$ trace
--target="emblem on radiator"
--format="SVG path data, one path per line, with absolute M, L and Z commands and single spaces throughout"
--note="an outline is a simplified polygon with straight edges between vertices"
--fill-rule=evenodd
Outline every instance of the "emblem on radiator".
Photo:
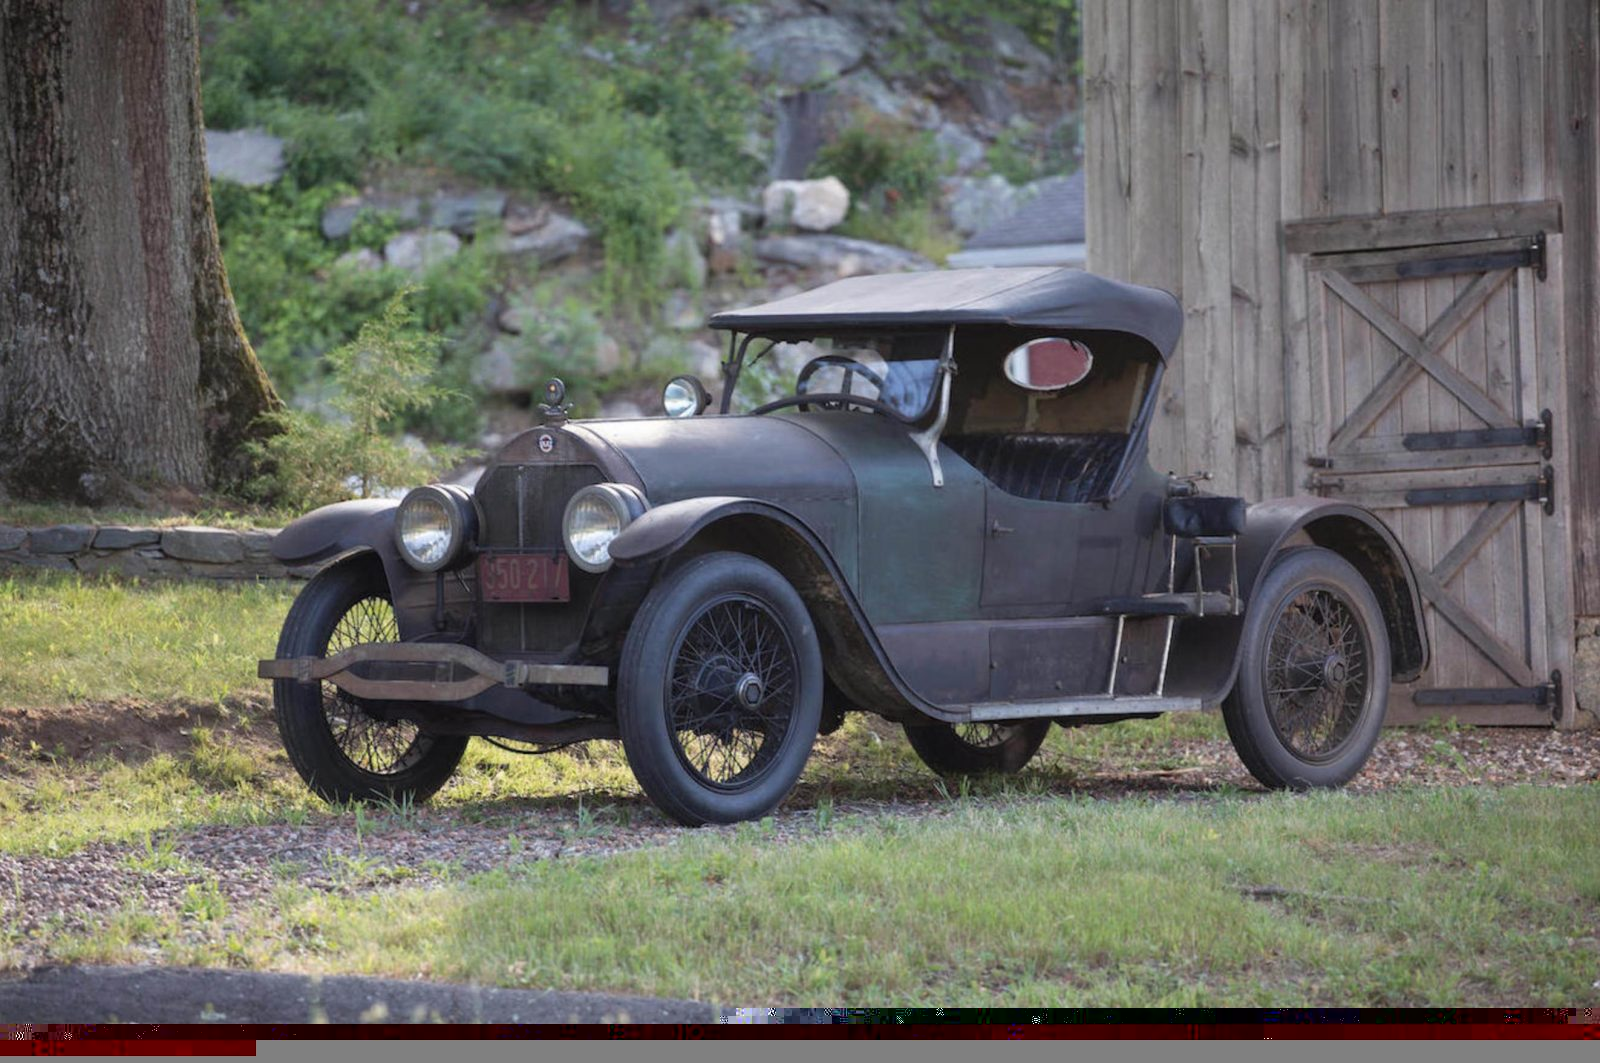
M 554 448 L 554 437 L 548 432 L 539 434 L 538 441 L 538 446 L 540 451 L 547 454 L 552 452 Z

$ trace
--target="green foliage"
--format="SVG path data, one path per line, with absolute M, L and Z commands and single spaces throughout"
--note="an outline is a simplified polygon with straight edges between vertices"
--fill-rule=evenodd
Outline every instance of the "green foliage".
M 982 74 L 980 64 L 991 46 L 985 28 L 992 23 L 1008 24 L 1020 30 L 1037 46 L 1060 61 L 1063 75 L 1077 76 L 1081 63 L 1080 0 L 912 0 L 895 6 L 903 32 L 885 43 L 882 64 L 895 73 L 968 78 Z
M 559 376 L 568 386 L 568 399 L 576 416 L 592 415 L 598 407 L 595 386 L 598 354 L 602 345 L 610 342 L 597 315 L 588 303 L 572 294 L 560 294 L 552 285 L 542 285 L 533 292 L 521 318 L 522 330 L 515 358 L 515 374 L 536 387 L 551 376 Z
M 213 128 L 260 124 L 288 139 L 288 193 L 282 206 L 301 231 L 328 200 L 331 187 L 359 183 L 376 167 L 438 168 L 472 180 L 561 197 L 597 230 L 607 255 L 603 296 L 622 309 L 641 313 L 660 299 L 661 236 L 677 222 L 697 177 L 710 186 L 741 184 L 755 176 L 759 164 L 741 152 L 757 103 L 742 79 L 743 59 L 727 45 L 725 26 L 699 21 L 661 32 L 642 14 L 626 38 L 597 31 L 578 34 L 572 16 L 559 10 L 538 21 L 500 15 L 479 0 L 445 0 L 406 8 L 381 0 L 349 0 L 333 5 L 253 0 L 201 0 L 203 93 Z M 291 393 L 301 381 L 280 358 L 268 367 L 278 385 Z M 249 285 L 236 294 L 249 325 L 257 289 Z M 327 350 L 329 336 L 300 334 L 295 343 L 313 350 Z M 239 239 L 223 222 L 225 253 L 231 273 Z M 291 241 L 281 252 L 286 271 L 305 272 Z M 358 300 L 385 282 L 368 277 L 344 298 Z M 260 226 L 251 229 L 258 258 L 272 251 Z M 293 192 L 318 201 L 314 209 Z
M 437 366 L 436 341 L 418 328 L 404 291 L 390 300 L 380 317 L 363 326 L 354 340 L 329 354 L 326 360 L 334 390 L 327 401 L 334 417 L 293 410 L 271 416 L 276 433 L 250 448 L 263 473 L 250 487 L 257 496 L 308 508 L 355 496 L 365 498 L 380 490 L 406 486 L 432 477 L 458 455 L 452 450 L 430 450 L 407 445 L 396 433 L 405 415 L 431 407 L 447 394 L 434 380 Z
M 884 213 L 923 206 L 933 201 L 938 193 L 940 180 L 949 167 L 931 133 L 918 130 L 889 117 L 869 111 L 858 112 L 850 125 L 820 150 L 811 168 L 812 176 L 837 176 L 851 192 L 852 211 L 865 208 Z
M 1007 178 L 1012 184 L 1020 186 L 1041 178 L 1068 174 L 1077 168 L 1077 161 L 1074 155 L 1073 128 L 1065 125 L 1042 135 L 1031 124 L 1021 123 L 1006 127 L 987 150 L 986 160 L 991 171 Z

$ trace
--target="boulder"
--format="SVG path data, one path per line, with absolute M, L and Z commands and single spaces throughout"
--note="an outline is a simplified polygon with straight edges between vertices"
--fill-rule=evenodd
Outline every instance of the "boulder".
M 1000 19 L 991 19 L 990 27 L 991 54 L 998 60 L 1005 72 L 1025 83 L 1048 81 L 1062 72 L 1059 63 L 1032 42 L 1026 33 L 1015 25 Z
M 757 258 L 765 263 L 830 273 L 840 278 L 862 274 L 924 270 L 933 268 L 934 264 L 922 256 L 909 250 L 869 241 L 830 235 L 794 235 L 764 238 L 755 242 L 754 249 Z
M 451 232 L 440 230 L 413 230 L 398 234 L 389 240 L 384 249 L 384 257 L 389 266 L 418 273 L 457 254 L 461 248 L 461 240 Z
M 957 124 L 948 122 L 939 127 L 934 136 L 935 142 L 945 158 L 959 174 L 973 170 L 985 161 L 987 151 L 985 144 Z
M 269 562 L 274 560 L 270 548 L 278 533 L 274 531 L 254 530 L 241 532 L 240 537 L 246 560 L 252 562 Z
M 87 525 L 62 525 L 35 529 L 28 534 L 28 549 L 35 554 L 66 554 L 77 553 L 87 549 L 95 533 L 95 528 Z
M 525 396 L 533 391 L 533 381 L 525 366 L 523 341 L 509 337 L 499 337 L 478 358 L 472 372 L 473 383 L 487 394 L 505 396 Z
M 161 535 L 161 548 L 167 556 L 181 560 L 221 564 L 237 563 L 244 559 L 244 545 L 238 532 L 223 529 L 200 527 L 167 528 Z
M 334 265 L 335 269 L 369 272 L 383 268 L 385 263 L 382 255 L 372 249 L 364 247 L 349 251 L 339 256 L 335 261 Z
M 707 388 L 715 393 L 720 389 L 722 351 L 715 346 L 700 340 L 690 340 L 684 345 L 691 373 L 698 378 Z
M 709 210 L 705 211 L 705 245 L 707 249 L 705 259 L 708 272 L 720 274 L 733 272 L 739 268 L 747 242 L 743 230 L 743 213 L 738 210 Z
M 858 30 L 848 22 L 828 16 L 809 16 L 789 19 L 745 28 L 734 34 L 733 43 L 749 55 L 752 69 L 785 85 L 803 88 L 822 84 L 850 71 L 862 62 L 868 43 Z
M 507 194 L 493 189 L 461 194 L 437 194 L 431 201 L 429 215 L 430 224 L 435 228 L 448 229 L 460 236 L 471 236 L 481 222 L 501 219 L 507 204 Z
M 763 193 L 763 206 L 767 226 L 791 226 L 819 233 L 835 227 L 847 216 L 850 204 L 850 192 L 836 176 L 813 180 L 782 180 L 769 183 Z
M 211 178 L 226 180 L 248 187 L 259 187 L 273 184 L 282 176 L 285 166 L 285 141 L 260 129 L 243 129 L 232 131 L 205 131 L 205 145 L 208 171 Z
M 29 537 L 28 529 L 16 527 L 0 526 L 0 551 L 21 550 Z
M 704 327 L 706 316 L 698 302 L 691 293 L 679 290 L 669 293 L 663 306 L 662 319 L 666 326 L 676 331 L 685 332 L 695 331 Z
M 839 79 L 832 85 L 833 113 L 832 120 L 836 128 L 843 128 L 857 111 L 867 110 L 922 129 L 938 128 L 941 120 L 939 108 L 933 101 L 921 96 L 900 92 L 893 88 L 871 69 L 862 67 Z
M 992 174 L 985 177 L 964 177 L 951 179 L 945 183 L 944 189 L 947 207 L 952 226 L 958 234 L 967 236 L 1015 212 L 1020 207 L 1019 190 L 1004 177 L 997 174 Z
M 695 290 L 703 288 L 706 282 L 708 273 L 708 262 L 694 236 L 688 230 L 678 229 L 668 234 L 664 244 L 664 251 L 669 275 L 674 282 Z
M 161 537 L 161 530 L 153 528 L 133 528 L 122 526 L 103 526 L 98 529 L 93 540 L 93 546 L 97 549 L 121 550 L 158 543 Z
M 538 265 L 549 264 L 569 257 L 581 250 L 590 238 L 591 232 L 587 226 L 573 218 L 550 211 L 539 223 L 529 226 L 518 225 L 515 232 L 510 225 L 494 246 L 501 254 L 529 257 Z
M 422 220 L 422 202 L 416 196 L 397 196 L 378 195 L 370 197 L 351 197 L 325 208 L 321 221 L 321 228 L 325 238 L 331 240 L 342 239 L 350 235 L 357 219 L 364 211 L 388 216 L 405 225 L 419 225 Z

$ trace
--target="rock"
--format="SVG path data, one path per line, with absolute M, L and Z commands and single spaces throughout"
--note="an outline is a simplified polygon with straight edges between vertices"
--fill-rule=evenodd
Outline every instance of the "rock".
M 987 153 L 986 145 L 957 124 L 947 122 L 939 127 L 934 138 L 940 150 L 957 172 L 962 173 L 969 171 L 983 163 Z
M 695 331 L 705 326 L 705 315 L 691 293 L 683 291 L 673 291 L 667 296 L 662 313 L 662 318 L 667 327 L 680 332 Z
M 246 560 L 253 562 L 270 562 L 274 560 L 270 547 L 278 534 L 274 531 L 265 531 L 257 530 L 241 532 L 240 538 Z
M 802 179 L 808 171 L 824 140 L 831 96 L 824 90 L 803 90 L 780 98 L 776 104 L 775 126 L 772 140 L 770 176 L 776 179 Z
M 601 333 L 589 355 L 595 373 L 603 376 L 615 373 L 623 368 L 624 359 L 622 349 L 617 341 L 607 334 Z
M 335 260 L 334 268 L 339 269 L 367 272 L 382 269 L 385 263 L 382 255 L 372 249 L 363 247 L 344 253 Z
M 509 230 L 495 243 L 495 249 L 502 254 L 531 257 L 538 265 L 549 264 L 571 256 L 579 251 L 590 238 L 591 232 L 587 226 L 573 218 L 551 211 L 541 224 L 515 232 Z
M 722 352 L 716 347 L 701 340 L 688 340 L 684 352 L 687 356 L 691 373 L 698 378 L 709 390 L 716 391 L 720 386 Z
M 646 412 L 635 402 L 627 399 L 614 399 L 604 403 L 601 407 L 599 414 L 600 419 L 635 419 L 647 416 Z
M 472 372 L 473 382 L 488 394 L 506 396 L 525 396 L 532 392 L 534 383 L 525 367 L 524 344 L 521 340 L 503 337 L 495 340 L 485 352 L 479 356 Z
M 1015 212 L 1019 205 L 1018 189 L 1003 176 L 992 174 L 985 177 L 965 177 L 948 180 L 944 186 L 945 198 L 952 226 L 960 235 L 967 236 Z
M 173 558 L 190 561 L 227 564 L 239 562 L 244 559 L 244 546 L 238 532 L 222 529 L 199 527 L 184 527 L 165 530 L 161 537 L 161 546 L 164 553 Z
M 824 83 L 848 72 L 860 63 L 868 46 L 861 33 L 845 21 L 827 16 L 793 18 L 741 30 L 732 37 L 734 45 L 748 53 L 752 68 L 786 85 L 803 88 Z
M 837 128 L 842 128 L 858 110 L 868 110 L 903 123 L 926 129 L 939 127 L 941 116 L 938 106 L 932 101 L 920 96 L 902 93 L 892 88 L 871 69 L 863 67 L 841 78 L 832 85 L 833 107 L 833 122 Z
M 679 229 L 669 233 L 665 241 L 664 250 L 669 275 L 674 282 L 694 290 L 702 289 L 707 281 L 708 263 L 693 235 L 687 230 Z
M 384 257 L 389 266 L 418 273 L 457 254 L 461 248 L 461 240 L 451 232 L 439 230 L 414 230 L 398 234 L 389 240 L 384 249 Z
M 491 190 L 460 194 L 439 194 L 433 198 L 430 205 L 429 220 L 434 227 L 449 230 L 463 237 L 472 235 L 480 223 L 486 220 L 497 220 L 504 214 L 507 203 L 507 193 Z
M 62 525 L 51 527 L 33 529 L 28 536 L 28 549 L 35 554 L 67 554 L 79 552 L 87 548 L 95 533 L 95 528 L 87 525 Z
M 352 197 L 325 208 L 321 222 L 321 229 L 326 239 L 333 240 L 342 239 L 350 235 L 359 216 L 365 212 L 388 216 L 405 225 L 419 225 L 422 220 L 422 201 L 414 196 L 394 196 L 379 195 L 370 197 Z
M 275 183 L 283 174 L 285 167 L 285 141 L 260 129 L 244 129 L 232 131 L 206 130 L 205 146 L 209 175 L 214 180 L 223 179 L 248 187 L 260 187 Z
M 747 243 L 743 231 L 743 213 L 738 210 L 707 210 L 705 216 L 705 243 L 707 248 L 706 263 L 708 272 L 722 274 L 736 271 L 740 266 Z
M 1006 70 L 1025 83 L 1048 81 L 1060 72 L 1057 62 L 1041 49 L 1017 25 L 993 18 L 990 23 L 990 37 L 993 55 Z
M 763 192 L 763 206 L 768 227 L 792 225 L 798 228 L 818 232 L 833 228 L 844 220 L 850 205 L 850 192 L 837 177 L 831 176 L 815 180 L 783 180 L 771 182 Z
M 21 550 L 29 537 L 28 529 L 16 527 L 0 526 L 0 551 Z
M 1589 712 L 1600 714 L 1600 635 L 1590 635 L 1578 638 L 1574 658 L 1574 693 L 1578 705 Z
M 764 238 L 755 242 L 754 249 L 757 258 L 766 263 L 829 272 L 841 278 L 861 274 L 923 270 L 934 268 L 931 261 L 909 250 L 864 240 L 828 235 L 796 235 Z
M 153 528 L 133 528 L 122 526 L 103 526 L 98 529 L 93 540 L 93 546 L 97 549 L 113 549 L 120 550 L 159 543 L 161 536 L 160 530 Z

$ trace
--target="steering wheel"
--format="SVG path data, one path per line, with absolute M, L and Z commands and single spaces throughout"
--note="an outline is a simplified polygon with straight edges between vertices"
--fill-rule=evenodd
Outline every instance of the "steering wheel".
M 836 365 L 843 368 L 845 374 L 840 393 L 849 394 L 852 374 L 859 373 L 877 388 L 880 396 L 887 390 L 886 382 L 879 373 L 847 355 L 837 354 L 826 354 L 813 359 L 802 368 L 796 380 L 795 395 L 802 398 L 807 395 L 807 386 L 811 377 L 822 367 Z M 831 396 L 828 401 L 819 401 L 818 405 L 825 409 L 843 409 L 846 405 Z M 808 412 L 807 404 L 802 401 L 798 405 L 800 412 Z

